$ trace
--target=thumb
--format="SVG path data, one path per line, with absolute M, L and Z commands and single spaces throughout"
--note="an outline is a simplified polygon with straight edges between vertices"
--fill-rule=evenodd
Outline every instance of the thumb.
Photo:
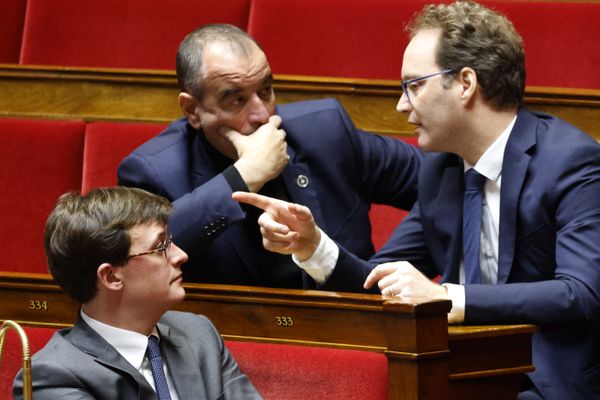
M 269 122 L 277 128 L 281 125 L 282 120 L 280 116 L 278 115 L 273 115 L 269 118 Z
M 223 126 L 218 129 L 218 133 L 227 139 L 237 148 L 237 144 L 244 140 L 245 136 L 240 133 L 236 130 L 232 128 Z

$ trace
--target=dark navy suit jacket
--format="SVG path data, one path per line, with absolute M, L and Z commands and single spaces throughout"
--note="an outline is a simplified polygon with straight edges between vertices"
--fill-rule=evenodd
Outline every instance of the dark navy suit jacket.
M 383 203 L 409 210 L 416 201 L 418 169 L 422 155 L 416 148 L 401 141 L 360 131 L 355 128 L 346 113 L 336 100 L 324 100 L 293 103 L 279 106 L 276 111 L 282 118 L 282 127 L 286 132 L 290 161 L 281 175 L 291 201 L 308 206 L 320 227 L 332 238 L 360 257 L 366 259 L 374 254 L 368 213 L 371 203 Z M 232 190 L 219 169 L 215 166 L 200 139 L 201 134 L 182 119 L 173 123 L 162 133 L 137 149 L 121 163 L 118 172 L 119 184 L 140 187 L 163 196 L 172 201 L 175 208 L 169 227 L 177 244 L 191 256 L 184 268 L 184 277 L 189 281 L 272 286 L 281 286 L 276 282 L 269 282 L 265 277 L 264 267 L 270 265 L 275 255 L 262 247 L 258 225 L 245 224 L 246 213 L 244 208 L 231 199 Z M 313 281 L 303 278 L 299 268 L 296 287 L 310 286 Z
M 578 129 L 557 118 L 521 110 L 509 138 L 503 159 L 500 210 L 498 285 L 465 285 L 465 323 L 480 324 L 513 323 L 535 323 L 542 329 L 533 337 L 533 360 L 537 370 L 529 375 L 545 399 L 587 399 L 600 398 L 600 145 Z M 462 160 L 454 154 L 427 154 L 421 166 L 418 201 L 411 213 L 399 226 L 390 240 L 368 265 L 342 250 L 335 271 L 324 288 L 346 290 L 359 287 L 373 265 L 388 261 L 408 260 L 430 277 L 441 275 L 444 282 L 458 283 L 458 274 L 462 253 L 462 207 L 464 184 L 464 172 Z

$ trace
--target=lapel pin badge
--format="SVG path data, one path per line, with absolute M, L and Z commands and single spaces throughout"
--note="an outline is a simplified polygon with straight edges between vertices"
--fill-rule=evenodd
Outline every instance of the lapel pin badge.
M 307 176 L 303 175 L 299 175 L 297 178 L 296 182 L 299 187 L 302 188 L 306 188 L 309 184 L 309 180 Z

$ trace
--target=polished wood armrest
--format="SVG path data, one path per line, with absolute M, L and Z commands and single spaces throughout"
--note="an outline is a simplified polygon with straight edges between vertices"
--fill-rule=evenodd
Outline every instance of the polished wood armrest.
M 225 339 L 341 348 L 384 353 L 388 359 L 389 399 L 478 399 L 483 391 L 491 393 L 490 399 L 514 399 L 519 389 L 523 373 L 532 371 L 531 356 L 531 336 L 537 329 L 531 325 L 468 326 L 448 326 L 446 315 L 451 306 L 448 300 L 409 302 L 380 295 L 206 284 L 186 284 L 186 298 L 176 309 L 204 314 L 209 317 Z M 70 326 L 75 319 L 79 306 L 65 295 L 52 281 L 49 275 L 0 272 L 0 320 L 11 319 L 27 325 L 48 326 Z

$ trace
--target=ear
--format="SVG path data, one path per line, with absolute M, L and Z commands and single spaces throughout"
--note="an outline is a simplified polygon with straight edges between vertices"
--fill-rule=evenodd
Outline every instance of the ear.
M 185 92 L 181 92 L 178 97 L 179 105 L 183 113 L 192 127 L 196 129 L 201 129 L 201 118 L 197 112 L 197 108 L 199 107 L 198 101 L 191 95 Z
M 112 291 L 117 291 L 122 289 L 123 285 L 120 275 L 120 271 L 123 267 L 116 267 L 109 263 L 103 263 L 98 267 L 97 272 L 98 285 Z
M 471 102 L 475 95 L 478 88 L 477 74 L 472 68 L 468 67 L 464 67 L 458 74 L 457 79 L 461 86 L 461 101 L 466 104 Z

